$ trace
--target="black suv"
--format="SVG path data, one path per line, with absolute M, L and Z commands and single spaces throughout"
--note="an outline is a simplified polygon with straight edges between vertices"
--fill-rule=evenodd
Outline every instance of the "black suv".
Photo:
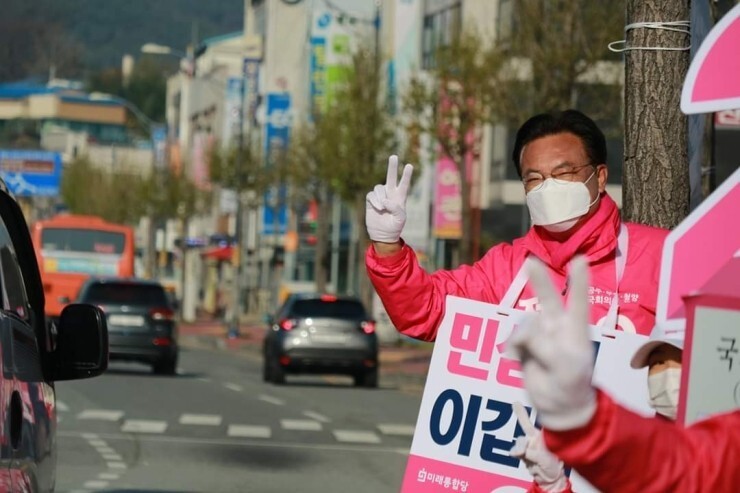
M 56 431 L 57 423 L 54 381 L 86 378 L 101 374 L 107 367 L 107 333 L 103 314 L 96 306 L 72 304 L 65 307 L 56 323 L 47 323 L 44 314 L 44 293 L 29 231 L 21 209 L 0 179 L 0 424 L 0 462 L 5 467 L 0 473 L 0 491 L 54 491 L 56 475 Z
M 156 281 L 134 278 L 94 278 L 87 280 L 80 289 L 76 302 L 97 305 L 106 314 L 109 337 L 110 355 L 111 360 L 128 360 L 151 364 L 155 373 L 171 375 L 175 374 L 178 357 L 177 328 L 174 309 L 163 285 Z
M 285 373 L 332 373 L 351 375 L 358 386 L 378 387 L 378 340 L 375 330 L 375 321 L 370 319 L 365 308 L 359 299 L 347 296 L 341 297 L 328 294 L 295 294 L 288 297 L 275 316 L 268 317 L 269 325 L 263 348 L 263 380 L 280 384 L 285 382 Z

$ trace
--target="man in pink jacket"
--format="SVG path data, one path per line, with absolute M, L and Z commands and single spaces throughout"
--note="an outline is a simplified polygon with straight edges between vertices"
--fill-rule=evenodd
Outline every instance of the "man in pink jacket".
M 414 251 L 400 239 L 406 219 L 405 204 L 413 168 L 408 163 L 397 183 L 397 156 L 390 157 L 386 183 L 375 187 L 366 198 L 366 225 L 372 244 L 365 255 L 368 274 L 394 325 L 403 335 L 433 341 L 443 316 L 446 295 L 453 295 L 528 311 L 537 310 L 538 299 L 527 283 L 525 260 L 536 258 L 546 265 L 562 296 L 568 292 L 567 264 L 578 254 L 587 256 L 592 272 L 592 282 L 589 288 L 590 324 L 648 335 L 653 328 L 661 251 L 667 230 L 621 221 L 619 210 L 605 190 L 608 172 L 605 136 L 592 120 L 574 109 L 558 113 L 535 115 L 518 129 L 512 158 L 522 181 L 533 226 L 525 236 L 493 247 L 475 264 L 429 274 L 419 265 Z
M 563 308 L 557 288 L 553 286 L 544 267 L 538 262 L 531 266 L 530 274 L 537 293 L 542 301 L 542 311 L 531 324 L 516 331 L 509 342 L 512 351 L 521 359 L 525 385 L 543 428 L 544 446 L 603 492 L 639 493 L 664 492 L 736 492 L 740 487 L 740 410 L 711 417 L 684 428 L 662 417 L 644 418 L 618 405 L 607 394 L 591 385 L 594 349 L 587 332 L 588 308 L 586 301 L 588 278 L 586 262 L 579 257 L 572 264 L 572 293 L 567 310 Z M 545 491 L 570 491 L 570 485 L 560 480 L 559 489 L 550 489 Z M 544 462 L 541 455 L 535 462 Z M 540 491 L 537 486 L 531 491 Z

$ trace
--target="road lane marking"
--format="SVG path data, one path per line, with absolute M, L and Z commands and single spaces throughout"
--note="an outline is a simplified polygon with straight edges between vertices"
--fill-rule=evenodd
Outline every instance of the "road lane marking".
M 316 450 L 342 452 L 375 453 L 408 454 L 409 448 L 374 446 L 366 444 L 324 444 L 293 442 L 272 440 L 235 440 L 228 438 L 199 438 L 180 436 L 156 435 L 141 435 L 136 437 L 138 442 L 163 443 L 190 445 L 201 445 L 211 447 L 216 445 L 245 448 L 254 447 L 284 449 L 298 449 L 311 451 Z M 101 433 L 102 438 L 131 442 L 131 435 L 119 433 Z M 57 436 L 76 438 L 81 435 L 76 432 L 60 431 Z
M 125 463 L 121 462 L 108 462 L 106 466 L 110 469 L 127 469 L 127 467 Z
M 180 416 L 179 423 L 182 425 L 196 425 L 215 426 L 219 426 L 222 422 L 222 417 L 219 415 L 191 414 L 183 414 Z
M 297 431 L 318 431 L 322 430 L 322 424 L 314 420 L 285 419 L 281 420 L 281 425 L 283 429 Z
M 103 458 L 107 461 L 117 462 L 121 462 L 123 460 L 121 456 L 120 455 L 116 453 L 111 453 L 113 454 L 101 454 Z
M 107 446 L 104 446 L 96 447 L 96 449 L 100 454 L 115 453 L 115 450 L 110 447 L 106 445 Z
M 61 412 L 65 412 L 69 411 L 69 407 L 63 402 L 58 400 L 56 402 L 56 406 L 57 410 Z
M 78 419 L 85 420 L 117 421 L 123 417 L 124 413 L 123 411 L 113 410 L 89 409 L 81 412 L 77 417 Z
M 329 418 L 318 413 L 311 411 L 306 411 L 302 413 L 304 415 L 315 420 L 323 423 L 327 423 L 331 421 Z
M 99 437 L 97 434 L 93 433 L 83 433 L 82 432 L 81 437 L 87 440 L 96 439 Z
M 369 431 L 355 430 L 334 430 L 333 434 L 337 441 L 341 442 L 356 443 L 374 443 L 376 444 L 381 442 L 380 437 L 373 432 Z
M 270 427 L 266 426 L 242 425 L 230 425 L 227 430 L 227 436 L 245 438 L 271 438 L 271 431 Z
M 141 420 L 126 420 L 121 427 L 121 432 L 138 433 L 164 433 L 167 428 L 167 421 Z
M 103 447 L 107 445 L 105 441 L 104 440 L 96 439 L 88 439 L 89 444 L 96 448 L 101 447 Z
M 98 475 L 99 479 L 105 480 L 114 481 L 120 478 L 120 474 L 116 473 L 104 472 Z
M 397 424 L 380 424 L 377 426 L 380 432 L 386 435 L 405 436 L 413 436 L 415 431 L 415 426 L 411 425 Z
M 280 406 L 285 405 L 285 401 L 278 398 L 263 394 L 259 396 L 258 395 L 258 399 L 265 402 Z
M 243 391 L 243 387 L 237 384 L 231 383 L 226 383 L 225 382 L 224 387 L 233 391 L 239 392 Z
M 86 481 L 83 486 L 86 488 L 95 489 L 101 489 L 105 488 L 109 485 L 109 481 L 95 480 L 89 480 L 91 481 Z

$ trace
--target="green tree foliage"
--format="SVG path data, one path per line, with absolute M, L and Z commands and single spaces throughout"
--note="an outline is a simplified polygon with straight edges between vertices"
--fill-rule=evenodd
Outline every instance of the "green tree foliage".
M 473 214 L 477 207 L 471 184 L 477 181 L 471 175 L 477 168 L 465 162 L 480 164 L 480 149 L 484 124 L 503 123 L 515 128 L 534 113 L 575 107 L 592 116 L 607 132 L 616 133 L 619 127 L 621 102 L 619 77 L 622 67 L 617 63 L 620 57 L 607 49 L 608 43 L 621 38 L 624 24 L 624 1 L 596 2 L 585 0 L 518 0 L 511 3 L 511 28 L 500 32 L 497 40 L 488 39 L 475 29 L 469 29 L 453 37 L 451 44 L 439 47 L 435 54 L 433 67 L 414 77 L 404 95 L 405 110 L 411 115 L 406 128 L 412 136 L 424 133 L 433 136 L 434 152 L 444 153 L 456 164 L 461 183 L 462 238 L 460 242 L 460 257 L 463 264 L 474 261 L 474 244 L 479 238 Z
M 265 167 L 263 157 L 256 144 L 251 143 L 249 136 L 245 136 L 245 143 L 240 151 L 237 145 L 231 146 L 225 149 L 220 149 L 216 146 L 211 147 L 209 161 L 210 181 L 225 188 L 236 190 L 238 187 L 243 191 L 251 191 L 256 192 L 260 199 L 262 194 L 276 181 L 276 170 Z
M 133 224 L 146 213 L 147 206 L 146 199 L 143 193 L 145 180 L 135 175 L 119 173 L 113 174 L 96 167 L 86 158 L 79 158 L 65 166 L 61 184 L 61 194 L 63 201 L 72 213 L 95 215 L 116 223 Z

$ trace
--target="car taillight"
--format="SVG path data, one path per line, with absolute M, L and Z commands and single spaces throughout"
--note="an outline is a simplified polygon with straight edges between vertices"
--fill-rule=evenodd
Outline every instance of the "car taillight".
M 283 319 L 277 324 L 281 327 L 280 328 L 286 331 L 289 331 L 296 327 L 298 323 L 296 319 Z
M 172 321 L 174 318 L 174 313 L 172 309 L 166 308 L 154 308 L 149 311 L 150 316 L 153 320 L 162 321 Z
M 375 332 L 376 327 L 376 323 L 373 321 L 364 321 L 361 323 L 361 327 L 366 334 L 371 334 Z
M 327 302 L 333 302 L 337 301 L 337 297 L 334 295 L 325 294 L 320 297 L 321 302 L 322 301 Z

